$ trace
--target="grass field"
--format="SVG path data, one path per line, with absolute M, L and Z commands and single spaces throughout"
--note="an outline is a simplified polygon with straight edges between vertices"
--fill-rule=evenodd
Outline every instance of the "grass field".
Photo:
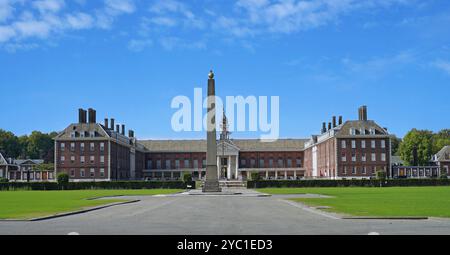
M 304 203 L 311 206 L 327 206 L 331 207 L 330 211 L 357 216 L 425 216 L 436 217 L 450 217 L 450 187 L 440 186 L 442 187 L 401 187 L 379 188 L 286 188 L 258 189 L 258 191 L 271 194 L 319 194 L 331 196 L 333 198 L 298 198 L 291 200 Z
M 120 199 L 88 200 L 86 199 L 105 196 L 128 195 L 150 195 L 175 193 L 182 190 L 158 189 L 151 189 L 147 190 L 144 189 L 140 190 L 87 190 L 65 191 L 0 191 L 0 219 L 25 219 L 53 215 L 57 213 L 68 212 L 115 202 L 124 201 Z

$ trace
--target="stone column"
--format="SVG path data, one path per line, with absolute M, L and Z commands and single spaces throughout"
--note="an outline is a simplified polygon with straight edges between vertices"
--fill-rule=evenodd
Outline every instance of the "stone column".
M 231 179 L 232 175 L 231 164 L 231 156 L 228 156 L 227 161 L 227 178 L 230 179 Z
M 239 174 L 238 167 L 239 169 L 238 160 L 238 156 L 233 157 L 235 158 L 235 173 L 236 179 L 239 179 Z
M 218 179 L 217 154 L 216 119 L 215 85 L 214 74 L 211 70 L 209 74 L 208 85 L 208 93 L 207 104 L 208 108 L 207 115 L 207 162 L 206 175 L 205 182 L 203 188 L 203 192 L 221 192 Z

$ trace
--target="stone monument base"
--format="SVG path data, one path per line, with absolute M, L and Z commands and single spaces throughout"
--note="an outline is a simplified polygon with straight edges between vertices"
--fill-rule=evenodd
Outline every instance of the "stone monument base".
M 213 181 L 215 180 L 210 181 L 206 180 L 208 181 L 205 181 L 202 190 L 204 192 L 220 192 L 222 191 L 219 184 L 219 181 Z

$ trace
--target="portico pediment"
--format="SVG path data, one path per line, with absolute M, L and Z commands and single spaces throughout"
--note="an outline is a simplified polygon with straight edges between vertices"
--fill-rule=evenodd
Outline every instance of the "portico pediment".
M 232 141 L 226 140 L 222 140 L 218 142 L 217 147 L 217 155 L 219 156 L 223 155 L 228 156 L 237 156 L 239 153 L 240 148 L 236 146 Z

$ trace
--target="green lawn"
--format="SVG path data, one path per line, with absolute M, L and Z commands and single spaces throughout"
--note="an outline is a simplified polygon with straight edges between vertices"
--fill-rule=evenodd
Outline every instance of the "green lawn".
M 36 217 L 52 215 L 58 213 L 74 211 L 82 209 L 121 201 L 126 201 L 121 199 L 89 200 L 86 199 L 105 196 L 128 195 L 146 195 L 169 194 L 178 192 L 182 190 L 162 189 L 143 189 L 141 190 L 87 190 L 65 191 L 0 191 L 0 219 L 27 219 Z
M 442 217 L 450 217 L 450 187 L 440 186 L 442 187 L 400 187 L 378 188 L 304 188 L 286 188 L 258 189 L 258 191 L 271 194 L 319 194 L 333 196 L 332 198 L 300 198 L 291 200 L 304 203 L 311 206 L 327 206 L 331 207 L 330 211 L 357 216 L 419 216 Z

